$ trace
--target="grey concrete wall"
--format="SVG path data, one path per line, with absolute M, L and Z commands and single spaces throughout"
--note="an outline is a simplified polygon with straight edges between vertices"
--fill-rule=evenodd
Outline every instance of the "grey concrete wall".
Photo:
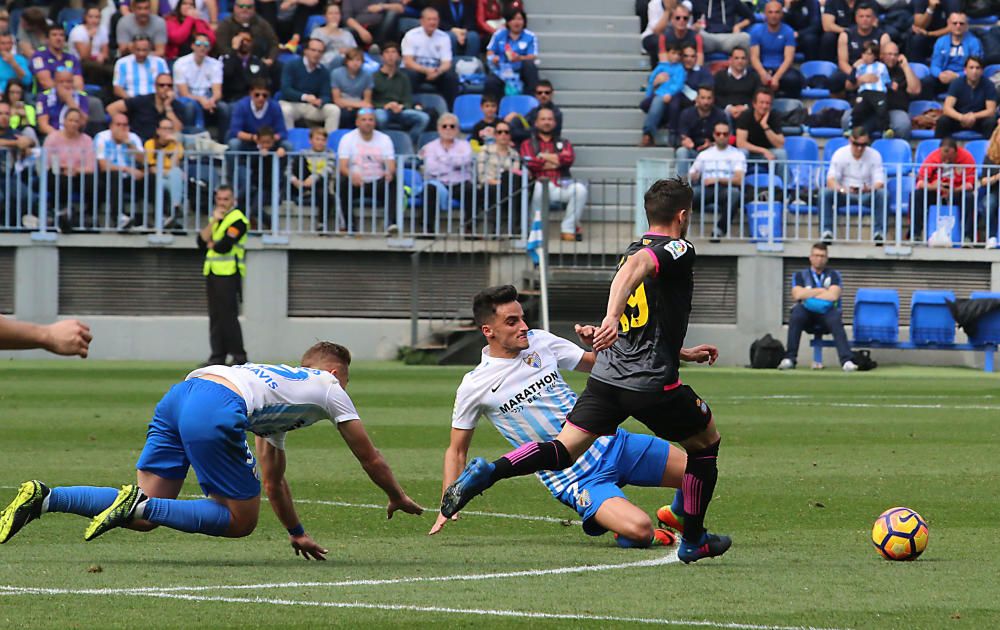
M 410 323 L 408 319 L 292 318 L 287 316 L 288 247 L 273 247 L 257 244 L 248 260 L 248 276 L 245 282 L 242 323 L 249 357 L 258 361 L 293 361 L 316 340 L 333 340 L 347 345 L 358 359 L 394 359 L 400 346 L 410 345 Z M 740 366 L 749 363 L 748 350 L 753 340 L 768 332 L 785 342 L 788 328 L 782 324 L 783 257 L 804 258 L 809 244 L 791 244 L 785 252 L 763 253 L 746 244 L 725 244 L 701 249 L 702 255 L 737 256 L 737 320 L 735 324 L 690 324 L 687 344 L 712 343 L 720 347 L 722 365 Z M 95 335 L 91 357 L 100 359 L 181 360 L 197 363 L 208 356 L 208 316 L 148 317 L 85 316 Z M 15 318 L 45 323 L 73 314 L 58 314 L 59 248 L 52 243 L 4 237 L 0 244 L 16 246 Z M 878 350 L 872 353 L 881 364 L 896 363 L 982 367 L 982 353 L 939 351 L 898 351 Z M 496 283 L 521 275 L 526 266 L 525 256 L 505 254 L 491 260 L 491 282 Z M 995 252 L 957 250 L 944 253 L 958 260 L 995 260 Z M 881 256 L 874 247 L 837 251 L 838 258 Z M 800 346 L 799 365 L 808 365 L 812 356 L 807 337 Z M 1000 261 L 992 262 L 991 287 L 1000 293 Z M 553 322 L 554 331 L 572 336 L 571 322 Z M 824 360 L 829 367 L 838 367 L 834 349 L 824 350 Z M 912 258 L 929 257 L 937 252 L 917 250 Z M 46 353 L 38 351 L 16 354 L 25 357 L 44 357 Z M 361 242 L 344 243 L 350 249 L 366 249 Z M 420 336 L 427 334 L 430 325 L 424 321 L 420 328 Z M 902 328 L 899 338 L 908 339 L 908 329 Z M 0 358 L 11 358 L 15 353 L 0 353 Z M 317 245 L 308 241 L 306 249 Z M 957 339 L 965 341 L 960 330 Z

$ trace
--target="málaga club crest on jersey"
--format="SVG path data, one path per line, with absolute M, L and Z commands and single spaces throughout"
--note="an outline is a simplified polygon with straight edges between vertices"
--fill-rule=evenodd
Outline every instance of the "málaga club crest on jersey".
M 542 365 L 540 356 L 537 352 L 533 352 L 522 359 L 524 363 L 530 367 L 537 369 L 541 369 Z

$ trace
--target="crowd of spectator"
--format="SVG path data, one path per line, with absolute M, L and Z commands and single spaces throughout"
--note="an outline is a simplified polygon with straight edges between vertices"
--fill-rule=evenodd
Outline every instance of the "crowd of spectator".
M 273 170 L 261 159 L 240 161 L 239 155 L 276 156 L 300 200 L 335 208 L 323 228 L 344 229 L 348 213 L 360 200 L 394 213 L 398 187 L 394 130 L 409 137 L 407 167 L 418 167 L 422 175 L 418 221 L 428 233 L 438 229 L 439 217 L 471 230 L 471 216 L 453 217 L 455 207 L 521 229 L 520 206 L 507 203 L 521 192 L 521 173 L 551 178 L 547 198 L 567 206 L 562 238 L 576 241 L 587 196 L 584 184 L 570 180 L 573 146 L 561 137 L 562 113 L 552 101 L 553 85 L 538 75 L 539 44 L 520 0 L 334 0 L 328 3 L 315 0 L 108 0 L 76 10 L 66 1 L 31 7 L 16 0 L 0 11 L 0 89 L 4 94 L 0 133 L 5 167 L 44 147 L 59 228 L 69 229 L 71 212 L 93 199 L 110 200 L 113 209 L 124 199 L 148 200 L 152 190 L 163 190 L 168 223 L 180 214 L 190 173 L 184 173 L 184 146 L 205 133 L 226 149 L 226 177 L 254 193 L 271 190 Z M 466 140 L 452 111 L 457 97 L 466 91 L 482 93 L 483 120 Z M 522 93 L 537 96 L 538 106 L 499 118 L 496 111 L 503 96 Z M 119 229 L 139 224 L 135 212 L 117 217 Z M 21 187 L 22 201 L 38 195 L 38 182 Z M 307 127 L 308 143 L 292 142 L 293 131 Z M 459 60 L 471 58 L 475 63 L 460 68 Z M 416 193 L 406 185 L 410 206 Z M 540 185 L 531 189 L 541 204 Z

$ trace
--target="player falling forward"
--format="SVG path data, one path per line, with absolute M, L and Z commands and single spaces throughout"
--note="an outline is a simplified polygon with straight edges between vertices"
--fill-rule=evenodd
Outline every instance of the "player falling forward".
M 286 459 L 284 448 L 286 432 L 331 419 L 371 480 L 388 495 L 387 517 L 399 510 L 413 514 L 422 514 L 422 508 L 409 498 L 394 478 L 393 472 L 371 442 L 346 391 L 351 357 L 346 347 L 322 341 L 306 351 L 299 366 L 253 364 L 235 366 L 213 365 L 190 372 L 184 381 L 173 386 L 156 407 L 137 465 L 137 484 L 118 489 L 106 487 L 48 487 L 37 480 L 23 483 L 16 498 L 0 515 L 0 543 L 4 543 L 44 513 L 61 512 L 93 517 L 83 536 L 88 541 L 118 526 L 146 532 L 160 525 L 185 532 L 237 538 L 253 533 L 259 516 L 260 488 L 255 458 L 246 441 L 246 432 L 255 433 L 256 451 L 267 496 L 278 519 L 287 527 L 293 549 L 305 558 L 323 560 L 327 551 L 306 534 L 297 514 L 285 476 Z M 207 500 L 177 500 L 189 467 L 193 467 Z
M 480 364 L 465 376 L 457 392 L 452 421 L 451 441 L 444 458 L 444 488 L 456 480 L 464 465 L 478 419 L 484 414 L 514 447 L 555 439 L 577 397 L 560 373 L 560 368 L 590 372 L 595 362 L 595 354 L 543 330 L 529 330 L 515 287 L 508 285 L 484 289 L 473 300 L 474 317 L 487 341 Z M 630 433 L 619 428 L 614 435 L 601 437 L 567 470 L 536 473 L 555 498 L 580 513 L 585 533 L 596 537 L 610 530 L 616 533 L 616 542 L 623 547 L 647 547 L 653 544 L 673 544 L 675 537 L 664 529 L 654 529 L 647 513 L 627 500 L 620 485 L 679 488 L 686 465 L 686 454 L 660 438 Z M 693 360 L 713 362 L 718 352 L 712 345 L 682 350 L 682 355 Z M 674 515 L 682 510 L 676 500 L 673 507 L 660 508 L 661 521 L 680 531 L 684 523 Z M 594 326 L 576 326 L 582 342 L 590 346 Z M 436 534 L 446 524 L 449 518 L 439 515 L 429 534 Z
M 694 192 L 684 180 L 657 180 L 645 194 L 644 203 L 650 230 L 627 248 L 611 286 L 606 315 L 594 335 L 595 365 L 586 386 L 555 441 L 529 442 L 491 463 L 476 457 L 444 494 L 440 513 L 449 518 L 476 496 L 500 480 L 544 470 L 562 470 L 572 465 L 600 436 L 612 434 L 629 415 L 641 421 L 660 438 L 680 443 L 689 454 L 682 482 L 684 529 L 678 556 L 685 564 L 725 553 L 731 545 L 730 537 L 710 534 L 704 529 L 704 518 L 716 484 L 720 437 L 707 404 L 688 386 L 681 384 L 678 367 L 691 308 L 695 254 L 692 244 L 685 240 Z

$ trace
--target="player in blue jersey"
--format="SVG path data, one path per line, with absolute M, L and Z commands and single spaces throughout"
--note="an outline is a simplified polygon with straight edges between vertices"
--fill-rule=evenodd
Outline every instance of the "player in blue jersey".
M 688 183 L 680 178 L 656 181 L 643 196 L 649 230 L 626 249 L 610 288 L 606 314 L 592 338 L 597 357 L 586 387 L 567 417 L 566 422 L 556 439 L 528 443 L 492 462 L 476 457 L 444 492 L 440 512 L 449 517 L 480 493 L 502 479 L 530 474 L 542 470 L 563 470 L 571 466 L 601 436 L 614 434 L 623 421 L 632 415 L 660 437 L 682 444 L 688 455 L 683 480 L 684 531 L 677 557 L 686 564 L 725 553 L 732 545 L 730 537 L 707 532 L 703 522 L 717 482 L 720 436 L 708 404 L 689 386 L 680 382 L 679 363 L 687 358 L 682 344 L 687 331 L 694 287 L 695 249 L 686 238 L 693 192 Z
M 590 372 L 595 362 L 595 354 L 543 330 L 529 330 L 514 286 L 489 287 L 475 296 L 472 306 L 475 318 L 487 341 L 480 364 L 465 376 L 457 392 L 452 421 L 451 442 L 445 454 L 443 488 L 452 484 L 465 466 L 468 450 L 479 418 L 485 415 L 508 441 L 520 451 L 535 443 L 556 439 L 578 397 L 561 376 L 560 368 Z M 658 437 L 633 434 L 618 428 L 614 434 L 598 438 L 568 469 L 536 473 L 555 498 L 580 513 L 585 533 L 597 536 L 611 529 L 621 547 L 646 547 L 656 543 L 673 544 L 672 533 L 654 528 L 648 514 L 625 498 L 621 485 L 680 488 L 687 460 L 686 454 Z M 673 505 L 659 509 L 660 522 L 680 531 L 683 527 L 682 494 L 678 491 Z M 688 360 L 715 362 L 717 348 L 705 345 L 681 351 Z M 576 326 L 582 342 L 591 345 L 594 326 Z M 440 515 L 430 533 L 435 534 L 447 523 L 447 518 Z
M 345 389 L 349 378 L 350 352 L 339 344 L 319 342 L 304 353 L 300 367 L 258 364 L 206 366 L 189 374 L 184 382 L 174 385 L 156 407 L 148 429 L 146 443 L 137 463 L 137 483 L 117 488 L 83 486 L 50 488 L 39 481 L 24 482 L 15 498 L 0 515 L 0 543 L 5 543 L 26 524 L 47 513 L 64 512 L 93 518 L 83 537 L 88 541 L 117 526 L 146 532 L 160 525 L 180 531 L 232 538 L 245 537 L 255 530 L 259 514 L 261 477 L 272 509 L 289 534 L 291 547 L 305 558 L 323 560 L 327 551 L 307 534 L 298 517 L 285 476 L 285 433 L 326 419 L 333 422 L 371 480 L 388 495 L 387 517 L 398 510 L 417 515 L 423 509 L 404 493 L 385 460 L 371 442 Z M 189 467 L 193 467 L 207 500 L 177 500 Z M 246 432 L 255 434 L 256 458 L 246 442 Z

